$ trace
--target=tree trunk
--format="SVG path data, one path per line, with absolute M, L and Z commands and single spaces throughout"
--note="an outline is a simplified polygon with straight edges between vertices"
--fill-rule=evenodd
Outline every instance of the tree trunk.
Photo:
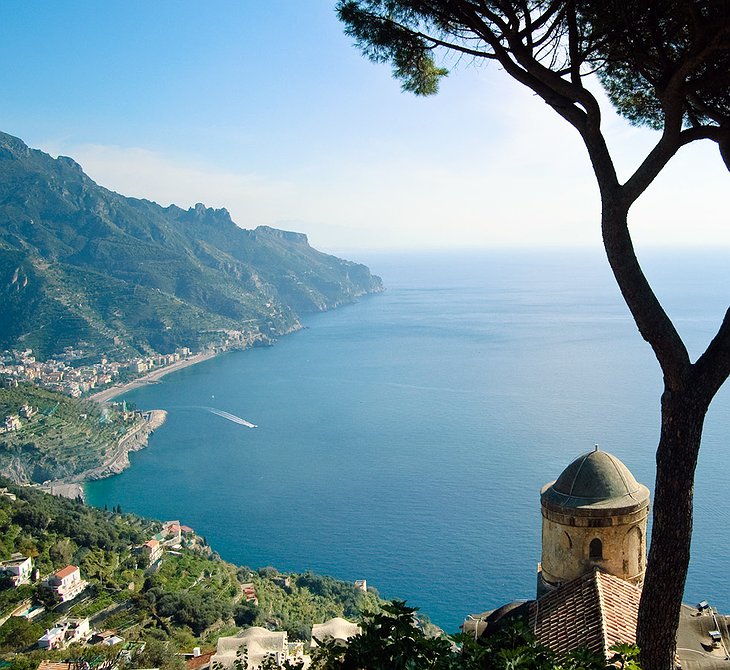
M 675 666 L 676 634 L 685 582 L 690 558 L 693 510 L 693 483 L 704 420 L 708 405 L 705 401 L 697 401 L 696 389 L 691 387 L 678 391 L 665 390 L 662 396 L 661 434 L 656 457 L 657 470 L 654 494 L 653 523 L 647 569 L 639 611 L 637 634 L 641 665 L 646 670 L 672 670 Z
M 701 373 L 691 364 L 685 345 L 647 282 L 636 257 L 627 224 L 628 204 L 621 199 L 620 188 L 615 190 L 609 188 L 602 191 L 602 224 L 604 244 L 608 259 L 623 296 L 643 337 L 651 346 L 663 371 L 664 391 L 661 401 L 661 431 L 657 452 L 651 542 L 639 612 L 637 636 L 643 670 L 672 670 L 675 665 L 676 634 L 685 582 L 689 564 L 693 513 L 693 483 L 705 415 L 715 391 L 715 380 Z

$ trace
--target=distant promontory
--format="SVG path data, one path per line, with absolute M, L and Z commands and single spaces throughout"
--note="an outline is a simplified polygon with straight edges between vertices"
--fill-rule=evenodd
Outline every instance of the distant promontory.
M 196 351 L 219 346 L 249 347 L 300 328 L 300 316 L 346 304 L 362 295 L 382 291 L 382 281 L 365 266 L 325 254 L 310 247 L 305 235 L 262 226 L 250 231 L 235 225 L 226 209 L 210 209 L 201 204 L 186 210 L 174 205 L 165 208 L 151 201 L 125 197 L 95 184 L 70 157 L 54 158 L 7 134 L 0 132 L 0 303 L 4 315 L 0 323 L 0 350 L 31 349 L 37 361 L 57 357 L 70 350 L 76 351 L 81 363 L 104 355 L 111 360 L 170 353 L 182 347 Z

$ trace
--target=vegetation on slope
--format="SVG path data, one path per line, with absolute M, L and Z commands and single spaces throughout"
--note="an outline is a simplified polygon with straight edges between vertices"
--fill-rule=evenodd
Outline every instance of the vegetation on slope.
M 118 359 L 152 351 L 168 353 L 183 345 L 195 349 L 211 341 L 214 331 L 229 330 L 242 331 L 250 338 L 263 340 L 299 327 L 299 314 L 333 308 L 366 293 L 382 290 L 381 281 L 364 266 L 318 252 L 310 247 L 305 236 L 264 227 L 249 231 L 236 226 L 225 209 L 213 210 L 199 204 L 189 210 L 126 197 L 102 188 L 86 176 L 78 164 L 66 157 L 55 159 L 9 135 L 0 132 L 0 299 L 6 316 L 0 325 L 0 348 L 31 347 L 39 359 L 47 358 L 83 340 L 86 349 Z
M 363 669 L 418 670 L 614 670 L 640 670 L 636 646 L 621 644 L 612 648 L 613 655 L 608 662 L 604 656 L 585 649 L 578 649 L 561 658 L 543 646 L 539 645 L 527 626 L 521 620 L 511 620 L 495 633 L 478 641 L 464 635 L 456 637 L 458 644 L 445 636 L 433 635 L 421 628 L 415 618 L 415 610 L 399 600 L 385 605 L 380 612 L 364 617 L 361 634 L 350 639 L 345 649 L 335 641 L 325 642 L 315 655 L 312 670 L 359 670 Z
M 98 466 L 116 450 L 120 438 L 141 423 L 139 416 L 127 417 L 113 406 L 103 405 L 90 400 L 74 399 L 63 394 L 40 388 L 30 384 L 21 384 L 12 388 L 0 388 L 0 418 L 10 415 L 18 415 L 23 404 L 32 407 L 34 414 L 29 418 L 21 418 L 22 426 L 19 430 L 0 433 L 0 473 L 17 482 L 41 482 L 72 476 Z
M 230 634 L 242 626 L 259 625 L 289 632 L 291 639 L 306 639 L 313 624 L 338 615 L 359 618 L 364 610 L 378 611 L 380 602 L 375 594 L 358 592 L 352 584 L 308 573 L 304 575 L 281 575 L 271 567 L 255 571 L 223 562 L 199 537 L 174 552 L 165 552 L 158 569 L 149 569 L 135 548 L 161 530 L 161 523 L 120 512 L 94 509 L 79 502 L 53 497 L 31 488 L 15 486 L 0 480 L 18 500 L 0 495 L 0 561 L 17 552 L 32 557 L 42 576 L 68 564 L 77 565 L 90 585 L 66 613 L 71 616 L 89 617 L 94 629 L 115 629 L 126 641 L 144 641 L 147 645 L 138 667 L 179 667 L 180 663 L 174 654 L 198 646 L 211 649 L 219 636 Z M 14 616 L 0 627 L 0 653 L 19 670 L 35 669 L 41 658 L 67 658 L 70 652 L 35 650 L 36 640 L 62 616 L 53 609 L 30 621 Z M 28 598 L 47 600 L 37 585 L 0 589 L 0 618 Z M 242 585 L 252 583 L 259 603 L 246 601 Z

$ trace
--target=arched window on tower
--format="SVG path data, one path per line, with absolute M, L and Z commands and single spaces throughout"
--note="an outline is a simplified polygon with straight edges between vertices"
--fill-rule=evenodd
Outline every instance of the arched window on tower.
M 590 542 L 589 549 L 589 556 L 590 560 L 599 560 L 603 559 L 602 552 L 602 544 L 601 539 L 595 538 Z

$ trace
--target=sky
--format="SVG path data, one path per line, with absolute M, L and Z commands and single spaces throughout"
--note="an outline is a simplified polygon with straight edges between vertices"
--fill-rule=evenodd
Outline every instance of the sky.
M 314 247 L 335 253 L 361 250 L 600 246 L 599 199 L 587 156 L 575 132 L 547 106 L 494 66 L 454 60 L 438 95 L 422 99 L 401 91 L 387 65 L 371 63 L 359 54 L 334 14 L 334 0 L 104 0 L 4 0 L 0 5 L 0 129 L 51 155 L 71 155 L 98 184 L 127 195 L 188 208 L 198 202 L 228 209 L 236 223 L 245 228 L 267 225 L 306 233 Z M 709 142 L 684 148 L 633 208 L 630 222 L 637 246 L 730 246 L 727 199 L 728 176 L 715 145 Z M 621 176 L 625 178 L 659 137 L 654 131 L 634 128 L 612 113 L 606 102 L 605 131 Z

